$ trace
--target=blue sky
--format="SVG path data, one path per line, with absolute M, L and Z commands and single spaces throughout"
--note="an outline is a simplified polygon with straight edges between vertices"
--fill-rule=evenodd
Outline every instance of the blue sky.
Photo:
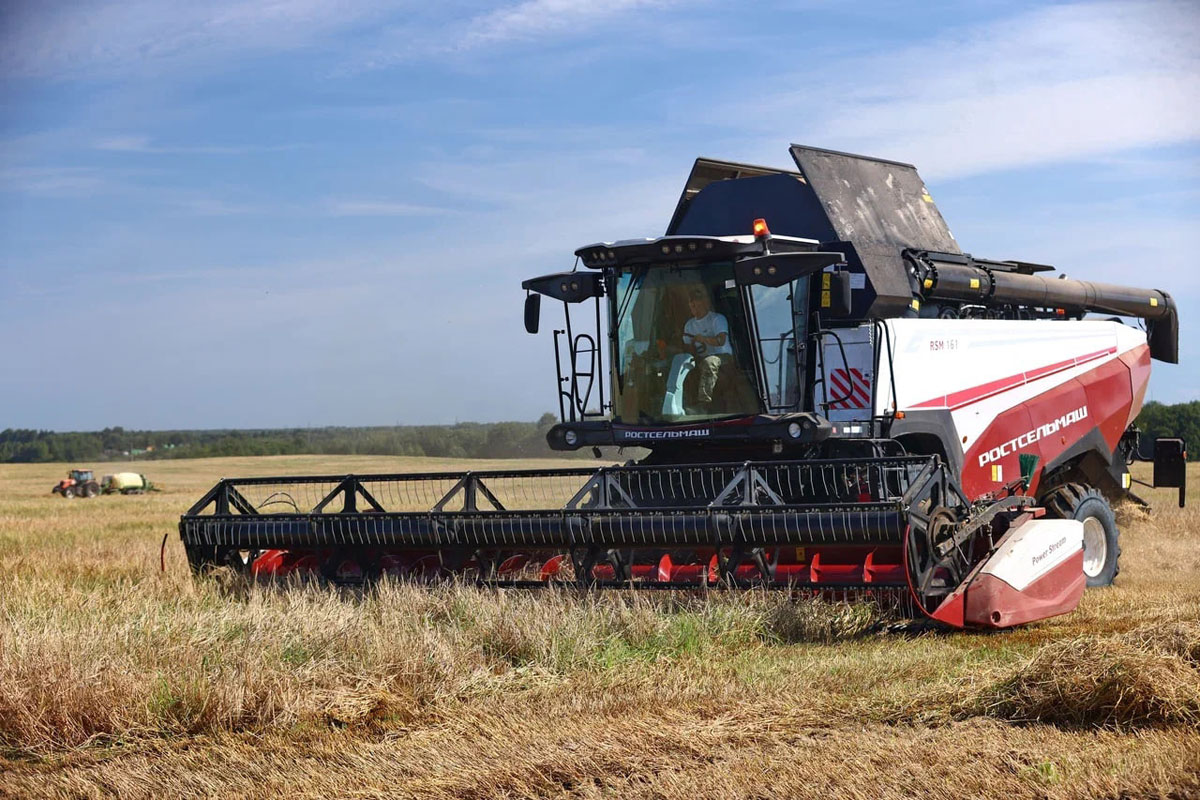
M 0 398 L 0 426 L 57 429 L 353 425 L 535 418 L 555 405 L 549 336 L 529 337 L 522 331 L 520 279 L 572 266 L 572 250 L 591 241 L 661 234 L 696 155 L 789 167 L 790 141 L 916 163 L 961 245 L 978 256 L 1051 262 L 1073 276 L 1164 288 L 1180 302 L 1183 365 L 1156 365 L 1150 397 L 1169 402 L 1200 398 L 1196 323 L 1200 308 L 1200 12 L 1196 3 L 1018 3 L 656 2 L 652 0 L 510 0 L 506 2 L 125 2 L 7 3 L 0 13 Z

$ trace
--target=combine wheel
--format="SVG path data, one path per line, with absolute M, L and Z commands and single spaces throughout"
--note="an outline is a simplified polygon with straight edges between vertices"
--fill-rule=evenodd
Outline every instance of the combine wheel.
M 1056 488 L 1044 498 L 1043 503 L 1051 515 L 1061 518 L 1082 521 L 1084 530 L 1084 560 L 1083 567 L 1088 587 L 1110 586 L 1119 572 L 1119 532 L 1112 509 L 1107 500 L 1098 490 L 1079 484 L 1070 483 Z

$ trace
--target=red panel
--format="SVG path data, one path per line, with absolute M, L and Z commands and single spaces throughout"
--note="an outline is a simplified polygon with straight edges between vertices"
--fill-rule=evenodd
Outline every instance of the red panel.
M 1086 585 L 1086 579 L 1082 570 L 1083 554 L 1082 549 L 1019 592 L 1007 583 L 991 575 L 981 573 L 964 592 L 965 599 L 964 620 L 967 624 L 998 628 L 1008 627 L 1067 613 L 1076 608 Z
M 965 492 L 972 499 L 997 490 L 1020 477 L 1019 454 L 1026 453 L 1039 455 L 1039 464 L 1028 492 L 1035 493 L 1044 466 L 1094 429 L 1098 430 L 1110 449 L 1114 449 L 1127 426 L 1134 403 L 1134 395 L 1129 366 L 1124 358 L 1116 358 L 1000 414 L 964 455 L 962 483 Z M 1087 411 L 1086 416 L 1052 432 L 1040 433 L 1024 443 L 1015 440 L 1084 407 Z M 992 466 L 1001 467 L 1000 480 L 993 480 Z M 1000 448 L 1000 452 L 980 463 L 981 458 Z M 1099 356 L 1090 354 L 1086 359 L 1093 360 Z M 1144 368 L 1147 378 L 1149 367 L 1147 362 Z
M 1131 424 L 1142 408 L 1150 377 L 1151 367 L 1151 358 L 1148 345 L 1141 345 L 1121 355 L 1121 360 L 1129 367 L 1133 401 L 1131 405 L 1126 425 Z
M 767 550 L 767 561 L 775 560 L 775 584 L 818 584 L 822 587 L 833 588 L 843 585 L 864 583 L 903 584 L 906 578 L 900 547 L 809 546 L 781 548 L 777 551 Z M 662 555 L 649 578 L 657 581 L 717 583 L 721 576 L 716 556 L 709 551 L 698 553 L 686 563 L 678 563 L 669 555 Z M 738 579 L 755 580 L 761 577 L 758 568 L 750 561 L 738 566 L 735 574 Z
M 1077 422 L 1039 439 L 1035 446 L 1024 450 L 1040 456 L 1028 493 L 1036 494 L 1045 465 L 1060 455 L 1084 436 L 1094 427 L 1096 421 L 1084 387 L 1088 373 L 1027 401 L 1025 405 L 1035 426 L 1047 423 L 1084 407 L 1088 407 L 1088 415 Z
M 251 569 L 253 575 L 257 576 L 261 575 L 268 576 L 280 574 L 286 551 L 276 549 L 264 551 L 255 559 Z
M 556 555 L 545 562 L 542 566 L 539 572 L 539 579 L 543 581 L 548 581 L 560 572 L 564 559 L 564 555 Z
M 864 583 L 887 583 L 891 584 L 904 582 L 906 578 L 906 571 L 903 563 L 879 563 L 887 560 L 886 555 L 880 557 L 879 552 L 874 550 L 869 553 L 864 561 L 862 579 Z M 901 562 L 901 558 L 895 557 L 896 562 Z
M 781 583 L 802 583 L 811 581 L 811 573 L 808 566 L 803 564 L 781 564 L 776 565 L 776 582 Z
M 1094 420 L 1110 449 L 1115 449 L 1128 424 L 1129 412 L 1133 402 L 1133 394 L 1129 367 L 1120 359 L 1114 359 L 1080 377 L 1086 391 L 1090 417 Z
M 297 572 L 314 572 L 318 570 L 323 559 L 327 553 L 322 550 L 319 558 L 317 554 L 306 551 L 266 550 L 257 557 L 251 566 L 251 572 L 255 577 L 276 578 L 281 578 Z
M 965 454 L 961 482 L 964 491 L 971 500 L 997 489 L 1020 476 L 1018 453 L 1015 449 L 1008 455 L 980 464 L 980 456 L 1026 433 L 1034 427 L 1025 404 L 1020 404 L 999 415 Z M 993 465 L 1001 469 L 1000 481 L 992 481 Z
M 497 569 L 497 573 L 501 575 L 519 571 L 531 560 L 528 554 L 517 554 L 507 558 L 501 563 Z
M 657 580 L 663 582 L 701 582 L 701 576 L 706 572 L 707 566 L 703 564 L 675 564 L 669 555 L 664 554 L 659 561 L 658 568 Z
M 964 607 L 964 596 L 962 592 L 954 592 L 930 615 L 931 618 L 954 627 L 961 628 L 965 627 Z

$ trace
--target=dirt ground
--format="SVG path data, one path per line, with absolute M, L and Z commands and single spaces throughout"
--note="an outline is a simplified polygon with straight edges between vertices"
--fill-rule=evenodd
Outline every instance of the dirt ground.
M 458 462 L 392 458 L 312 456 L 145 462 L 120 466 L 149 476 L 163 492 L 67 501 L 48 492 L 69 467 L 106 465 L 0 465 L 0 797 L 574 797 L 717 798 L 1198 797 L 1200 785 L 1200 491 L 1192 490 L 1189 510 L 1176 509 L 1173 491 L 1145 491 L 1156 511 L 1121 510 L 1122 569 L 1115 587 L 1089 591 L 1074 614 L 995 635 L 882 624 L 863 607 L 795 606 L 767 593 L 692 597 L 527 593 L 387 584 L 366 596 L 318 587 L 240 591 L 191 580 L 177 535 L 178 516 L 222 476 L 396 471 L 556 465 L 562 462 Z M 160 572 L 160 545 L 166 535 L 165 570 Z M 1200 490 L 1200 467 L 1188 479 Z

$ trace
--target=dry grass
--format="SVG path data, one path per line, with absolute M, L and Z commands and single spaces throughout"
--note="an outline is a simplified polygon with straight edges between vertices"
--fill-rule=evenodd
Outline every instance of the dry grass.
M 0 466 L 0 796 L 206 796 L 613 797 L 1194 796 L 1200 789 L 1200 526 L 1163 491 L 1155 516 L 1122 509 L 1124 555 L 1119 586 L 1089 593 L 1077 614 L 1002 634 L 938 633 L 885 625 L 871 607 L 786 602 L 776 594 L 707 596 L 491 592 L 462 586 L 426 590 L 391 583 L 365 596 L 312 587 L 284 591 L 256 588 L 237 596 L 190 580 L 173 530 L 179 514 L 220 475 L 455 468 L 425 460 L 297 457 L 133 464 L 166 489 L 160 494 L 67 502 L 47 493 L 64 466 Z M 165 574 L 157 569 L 162 534 L 170 533 Z
M 1142 628 L 1123 635 L 1103 637 L 1084 636 L 1041 647 L 1030 661 L 1009 677 L 982 692 L 971 704 L 981 713 L 1022 722 L 1045 722 L 1074 727 L 1129 727 L 1160 724 L 1200 725 L 1200 621 Z

